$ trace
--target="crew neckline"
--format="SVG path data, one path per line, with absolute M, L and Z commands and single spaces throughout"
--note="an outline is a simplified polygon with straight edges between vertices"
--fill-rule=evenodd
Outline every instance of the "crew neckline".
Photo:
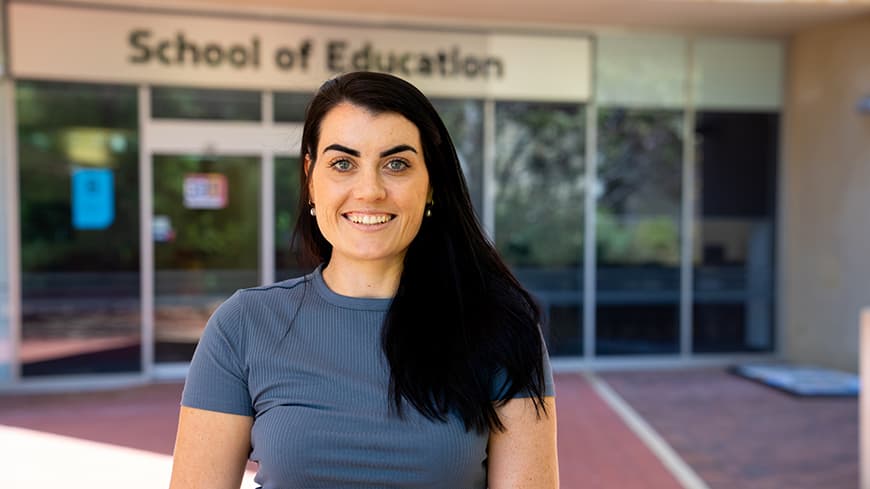
M 312 281 L 318 293 L 323 299 L 332 304 L 341 307 L 351 309 L 371 311 L 387 311 L 392 303 L 393 298 L 364 298 L 347 296 L 339 294 L 333 291 L 325 282 L 322 275 L 323 264 L 321 264 L 311 273 Z

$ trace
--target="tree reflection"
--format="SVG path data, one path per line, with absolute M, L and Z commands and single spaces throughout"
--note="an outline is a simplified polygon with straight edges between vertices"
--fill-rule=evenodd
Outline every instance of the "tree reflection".
M 495 206 L 495 225 L 496 245 L 508 262 L 515 266 L 558 267 L 575 267 L 582 262 L 583 237 L 585 144 L 585 121 L 582 107 L 578 105 L 512 102 L 497 104 L 497 149 L 495 169 L 497 194 Z

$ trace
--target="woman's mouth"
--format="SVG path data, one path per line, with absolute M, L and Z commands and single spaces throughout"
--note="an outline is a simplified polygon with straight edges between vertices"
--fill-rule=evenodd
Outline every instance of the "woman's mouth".
M 373 214 L 351 213 L 347 213 L 342 216 L 355 224 L 370 225 L 376 225 L 388 222 L 395 218 L 395 215 L 391 214 Z

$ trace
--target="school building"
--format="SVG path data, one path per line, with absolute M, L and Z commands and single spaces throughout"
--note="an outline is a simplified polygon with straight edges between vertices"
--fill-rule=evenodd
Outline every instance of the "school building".
M 781 360 L 858 371 L 859 313 L 870 298 L 870 2 L 693 0 L 479 1 L 218 0 L 0 1 L 0 389 L 62 389 L 182 378 L 208 315 L 233 291 L 302 274 L 290 245 L 298 188 L 299 142 L 305 105 L 321 82 L 338 73 L 356 70 L 388 71 L 412 81 L 431 98 L 453 136 L 480 220 L 509 265 L 540 302 L 547 318 L 544 330 L 555 369 L 651 367 Z

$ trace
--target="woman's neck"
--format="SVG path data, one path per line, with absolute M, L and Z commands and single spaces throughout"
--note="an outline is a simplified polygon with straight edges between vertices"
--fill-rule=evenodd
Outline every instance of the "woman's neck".
M 356 262 L 352 264 L 337 260 L 331 260 L 322 271 L 322 277 L 327 286 L 335 293 L 349 297 L 368 298 L 391 298 L 395 296 L 400 280 L 403 267 L 403 261 L 385 263 L 376 261 L 370 262 Z

